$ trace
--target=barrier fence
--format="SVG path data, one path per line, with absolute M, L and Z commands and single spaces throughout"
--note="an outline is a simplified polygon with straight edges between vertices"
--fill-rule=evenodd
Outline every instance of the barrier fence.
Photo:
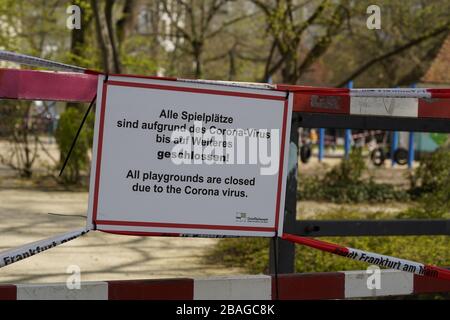
M 298 127 L 413 131 L 450 132 L 450 89 L 352 89 L 318 88 L 286 85 L 248 84 L 213 81 L 196 81 L 202 83 L 252 87 L 262 89 L 287 91 L 293 93 L 293 110 L 290 139 L 290 155 L 296 155 L 298 151 Z M 297 156 L 290 156 L 289 171 L 287 179 L 285 205 L 284 232 L 296 235 L 286 236 L 271 245 L 271 273 L 294 273 L 295 251 L 294 242 L 305 244 L 297 235 L 321 236 L 340 235 L 352 236 L 371 235 L 449 235 L 449 220 L 397 220 L 357 221 L 296 221 Z M 31 64 L 36 63 L 48 67 L 60 68 L 76 72 L 50 72 L 12 69 L 0 69 L 0 98 L 7 99 L 42 100 L 77 102 L 91 102 L 96 93 L 98 73 L 81 68 L 61 64 L 45 65 L 46 61 L 40 59 L 23 61 Z M 421 289 L 414 290 L 416 283 L 434 283 L 435 278 L 447 279 L 430 288 L 448 291 L 448 271 L 441 268 L 427 266 L 428 270 L 435 270 L 439 276 L 432 275 L 424 276 L 408 274 L 408 289 L 397 294 L 420 293 Z M 290 279 L 288 275 L 280 275 L 278 287 L 281 292 L 279 298 L 291 298 L 291 296 L 283 296 L 283 290 L 295 283 L 294 278 Z M 342 298 L 351 297 L 352 293 L 347 294 L 347 285 L 345 280 L 340 288 L 339 294 L 324 295 L 317 298 Z M 17 298 L 22 297 L 22 293 L 32 289 L 24 289 L 20 286 L 2 287 L 1 291 L 15 292 Z M 106 282 L 106 296 L 104 292 L 105 283 L 98 284 L 103 297 L 110 297 L 110 291 L 116 282 Z M 260 280 L 271 284 L 264 292 L 272 292 L 272 278 L 262 276 Z M 168 78 L 157 78 L 169 81 L 191 82 L 196 80 Z M 334 273 L 335 279 L 347 279 L 346 273 Z M 405 273 L 391 270 L 396 277 L 403 278 Z M 308 275 L 295 275 L 300 279 L 315 278 Z M 326 284 L 323 290 L 334 290 Z M 234 284 L 227 284 L 228 289 L 232 290 Z M 20 62 L 14 58 L 10 61 Z M 269 293 L 268 298 L 274 297 Z M 387 270 L 382 272 L 390 274 Z
M 163 279 L 108 281 L 82 282 L 79 289 L 68 289 L 66 283 L 44 284 L 34 284 L 0 285 L 0 300 L 74 300 L 78 299 L 89 300 L 147 300 L 152 299 L 163 300 L 272 300 L 278 299 L 285 300 L 340 299 L 380 297 L 450 292 L 450 282 L 412 274 L 395 270 L 381 270 L 381 289 L 368 289 L 366 284 L 370 274 L 363 270 L 361 271 L 352 271 L 321 273 L 284 274 L 278 276 L 278 287 L 274 276 L 259 275 L 249 276 L 237 276 L 202 278 Z

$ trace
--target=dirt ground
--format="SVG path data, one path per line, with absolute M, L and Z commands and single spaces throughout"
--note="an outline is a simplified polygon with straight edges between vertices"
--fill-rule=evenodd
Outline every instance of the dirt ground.
M 230 269 L 220 266 L 207 264 L 204 260 L 207 250 L 217 243 L 217 239 L 201 239 L 122 236 L 96 232 L 90 233 L 73 241 L 0 269 L 0 283 L 24 283 L 65 282 L 68 276 L 66 272 L 69 266 L 76 265 L 80 267 L 82 281 L 179 277 L 188 277 L 218 275 L 229 275 L 246 273 L 241 268 Z M 8 167 L 0 164 L 0 252 L 24 244 L 39 240 L 84 226 L 88 195 L 88 192 L 60 191 L 53 189 L 43 188 L 35 183 L 25 182 L 14 178 L 13 173 Z M 322 213 L 340 209 L 341 205 L 304 201 L 298 203 L 298 219 L 312 218 Z M 372 170 L 378 179 L 405 185 L 407 169 L 401 168 L 392 169 L 388 167 L 377 170 Z M 299 171 L 308 174 L 316 174 L 340 162 L 338 158 L 328 158 L 320 165 L 314 157 L 307 165 L 300 164 Z M 405 208 L 403 204 L 391 204 L 387 206 L 347 206 L 347 208 L 356 209 L 362 212 L 387 211 L 396 212 Z M 57 157 L 55 150 L 51 145 L 51 153 Z
M 218 266 L 208 265 L 203 262 L 205 251 L 216 243 L 217 239 L 199 239 L 125 236 L 115 235 L 99 232 L 91 232 L 82 237 L 60 246 L 0 269 L 0 283 L 20 283 L 65 282 L 67 278 L 66 269 L 71 265 L 80 266 L 82 281 L 183 277 L 238 274 L 243 272 L 237 269 L 228 269 Z M 28 243 L 84 226 L 88 194 L 84 192 L 57 192 L 12 189 L 8 190 L 0 190 L 0 212 L 1 216 L 0 231 L 0 252 L 16 246 Z M 47 213 L 57 213 L 65 216 L 50 215 Z
M 205 263 L 204 258 L 208 249 L 214 246 L 218 240 L 212 239 L 122 236 L 98 232 L 91 232 L 84 236 L 62 245 L 0 269 L 0 283 L 35 283 L 66 282 L 68 275 L 66 271 L 69 266 L 76 265 L 81 269 L 81 281 L 117 280 L 186 277 L 241 274 L 245 272 L 237 268 L 231 269 Z M 88 192 L 61 191 L 48 179 L 28 181 L 16 178 L 14 172 L 7 166 L 0 164 L 0 252 L 25 244 L 85 226 L 88 196 Z M 45 174 L 44 165 L 52 162 L 50 158 L 44 154 L 40 154 L 38 165 L 40 174 Z M 59 159 L 55 143 L 46 146 L 53 159 Z M 4 154 L 8 149 L 8 145 L 0 140 L 0 152 Z

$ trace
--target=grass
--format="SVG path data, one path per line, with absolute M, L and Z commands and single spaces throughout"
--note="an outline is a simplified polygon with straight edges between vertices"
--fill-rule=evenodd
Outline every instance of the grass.
M 415 261 L 442 266 L 450 266 L 450 259 L 448 252 L 450 245 L 450 236 L 389 236 L 387 237 L 334 237 L 320 238 L 323 240 L 355 248 Z M 211 251 L 208 261 L 222 264 L 227 267 L 241 267 L 251 274 L 268 273 L 269 251 L 269 239 L 247 238 L 245 239 L 223 239 Z M 297 245 L 295 268 L 296 272 L 327 272 L 351 270 L 363 270 L 367 268 L 367 264 L 316 250 L 311 248 Z
M 450 257 L 449 253 L 450 241 L 450 236 L 394 236 L 368 237 L 328 237 L 319 239 L 342 245 L 373 252 L 440 266 L 450 266 Z M 268 273 L 269 253 L 269 239 L 257 238 L 239 238 L 235 239 L 222 239 L 209 253 L 208 262 L 218 263 L 228 267 L 241 267 L 251 274 Z M 295 268 L 296 272 L 325 272 L 367 269 L 367 264 L 320 251 L 307 247 L 296 245 L 296 257 Z M 350 218 L 355 216 L 354 212 L 342 212 L 338 213 L 341 218 Z M 336 212 L 321 216 L 325 219 L 332 219 L 336 217 Z M 378 217 L 382 218 L 383 214 L 377 213 Z M 369 215 L 367 218 L 374 218 Z

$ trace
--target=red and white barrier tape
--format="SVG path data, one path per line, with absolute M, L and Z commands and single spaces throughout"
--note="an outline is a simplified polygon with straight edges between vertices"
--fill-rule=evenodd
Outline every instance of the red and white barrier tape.
M 85 228 L 81 228 L 76 230 L 68 232 L 42 240 L 31 243 L 15 248 L 5 251 L 0 253 L 0 268 L 22 260 L 67 242 L 75 239 L 89 232 L 89 230 Z
M 205 80 L 198 79 L 185 79 L 177 78 L 176 81 L 225 85 L 272 90 L 276 89 L 286 91 L 301 92 L 299 93 L 331 96 L 369 97 L 390 98 L 450 98 L 450 89 L 446 88 L 442 89 L 420 88 L 362 88 L 358 89 L 338 88 L 325 88 L 305 86 L 289 85 L 275 85 L 264 83 L 238 82 L 230 81 Z M 7 61 L 29 66 L 63 70 L 72 72 L 85 73 L 99 73 L 99 72 L 76 66 L 27 55 L 4 50 L 0 50 L 0 60 Z
M 285 240 L 304 245 L 323 251 L 328 252 L 359 261 L 377 265 L 381 267 L 412 273 L 423 276 L 427 276 L 439 279 L 450 280 L 450 270 L 430 265 L 425 265 L 421 263 L 389 256 L 346 247 L 323 241 L 284 233 L 281 238 Z M 239 238 L 239 236 L 198 235 L 194 234 L 172 234 L 156 233 L 136 232 L 135 235 L 140 236 L 158 236 L 187 237 L 210 238 Z M 116 234 L 125 234 L 119 231 L 103 230 L 104 232 Z
M 418 88 L 405 88 L 383 89 L 375 89 L 365 88 L 363 89 L 350 89 L 349 93 L 351 97 L 381 97 L 388 98 L 392 97 L 403 98 L 441 98 L 450 98 L 450 89 L 440 89 Z
M 41 67 L 46 68 L 63 70 L 72 72 L 76 72 L 83 73 L 87 71 L 87 69 L 80 67 L 72 65 L 56 62 L 49 60 L 41 58 L 31 56 L 17 53 L 3 50 L 0 50 L 0 60 L 36 67 Z
M 293 112 L 337 114 L 356 116 L 373 116 L 421 118 L 450 119 L 450 88 L 429 89 L 421 88 L 375 89 L 358 89 L 315 87 L 292 85 L 277 85 L 207 80 L 195 80 L 161 77 L 145 77 L 165 81 L 172 81 L 214 84 L 271 90 L 278 90 L 294 94 Z M 0 69 L 0 98 L 34 100 L 47 100 L 77 102 L 90 102 L 96 90 L 97 78 L 96 76 L 99 72 L 25 55 L 4 51 L 0 51 L 0 59 L 40 67 L 47 67 L 65 70 L 76 71 L 76 73 L 66 73 L 8 69 Z M 123 78 L 131 75 L 119 75 Z
M 295 92 L 307 95 L 332 96 L 354 97 L 367 98 L 419 98 L 423 99 L 432 98 L 450 98 L 450 88 L 361 88 L 357 89 L 339 88 L 316 87 L 292 85 L 276 85 L 277 89 Z
M 17 64 L 26 65 L 34 67 L 38 67 L 61 70 L 80 73 L 98 74 L 99 72 L 76 66 L 53 61 L 28 55 L 2 50 L 0 50 L 0 60 L 17 63 Z M 242 82 L 213 80 L 193 79 L 172 78 L 160 77 L 149 77 L 152 78 L 159 78 L 169 80 L 174 80 L 183 82 L 194 83 L 220 85 L 260 89 L 272 90 L 277 89 L 275 85 L 263 83 Z M 128 75 L 119 75 L 123 77 Z
M 283 234 L 282 239 L 310 247 L 323 251 L 328 252 L 348 258 L 358 261 L 364 262 L 388 268 L 430 277 L 447 280 L 450 280 L 450 270 L 430 265 L 426 265 L 416 262 L 385 255 L 381 255 L 379 254 L 342 246 L 319 240 L 288 234 Z
M 76 230 L 68 232 L 31 243 L 8 250 L 0 253 L 0 268 L 25 259 L 69 241 L 73 240 L 88 233 L 91 229 L 81 228 Z M 235 238 L 238 236 L 214 235 L 181 234 L 177 233 L 160 233 L 136 232 L 131 235 L 142 236 L 149 236 L 172 237 L 210 238 Z M 130 235 L 130 232 L 110 231 L 99 230 L 109 233 L 123 235 Z
M 342 246 L 319 240 L 284 233 L 281 238 L 285 240 L 317 249 L 323 251 L 335 254 L 358 261 L 374 264 L 378 266 L 401 271 L 413 273 L 418 275 L 432 277 L 437 279 L 450 280 L 450 270 L 434 266 L 403 259 Z M 82 236 L 91 230 L 85 228 L 79 229 L 28 244 L 12 249 L 0 253 L 0 268 L 22 260 Z M 151 234 L 153 236 L 169 236 L 192 237 L 206 237 L 220 238 L 214 235 L 209 236 L 189 234 Z M 135 234 L 142 236 L 149 236 L 150 234 Z M 109 232 L 119 234 L 121 232 Z
M 274 90 L 277 88 L 276 85 L 274 85 L 267 83 L 242 82 L 232 81 L 211 80 L 199 79 L 191 79 L 177 78 L 177 81 L 190 83 L 207 84 L 220 85 L 224 86 L 239 87 L 250 88 L 259 89 L 270 90 Z

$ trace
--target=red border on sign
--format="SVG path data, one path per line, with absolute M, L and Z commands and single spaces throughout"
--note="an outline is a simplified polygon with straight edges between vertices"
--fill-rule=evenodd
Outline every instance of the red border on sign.
M 274 227 L 262 227 L 240 226 L 229 226 L 217 225 L 195 224 L 167 223 L 151 222 L 143 222 L 127 221 L 105 220 L 99 220 L 95 221 L 99 224 L 104 225 L 132 226 L 145 227 L 175 228 L 198 229 L 223 230 L 232 230 L 255 231 L 259 231 L 270 232 L 274 231 Z
M 97 151 L 95 182 L 94 188 L 93 211 L 92 221 L 95 226 L 98 224 L 103 225 L 135 226 L 148 227 L 176 228 L 197 229 L 224 230 L 232 231 L 237 230 L 246 231 L 277 232 L 279 224 L 279 218 L 281 191 L 283 174 L 283 170 L 287 115 L 288 111 L 288 99 L 284 96 L 279 96 L 219 90 L 182 87 L 166 85 L 137 83 L 109 80 L 103 83 L 103 88 L 101 104 L 99 129 Z M 284 106 L 280 157 L 278 181 L 278 187 L 276 203 L 275 222 L 275 227 L 262 227 L 240 226 L 193 224 L 164 223 L 150 222 L 126 221 L 97 220 L 98 202 L 101 168 L 103 140 L 104 124 L 106 105 L 107 87 L 109 85 L 144 88 L 160 90 L 179 91 L 228 96 L 234 96 L 246 98 L 285 101 Z M 120 231 L 124 234 L 130 234 L 135 231 Z

